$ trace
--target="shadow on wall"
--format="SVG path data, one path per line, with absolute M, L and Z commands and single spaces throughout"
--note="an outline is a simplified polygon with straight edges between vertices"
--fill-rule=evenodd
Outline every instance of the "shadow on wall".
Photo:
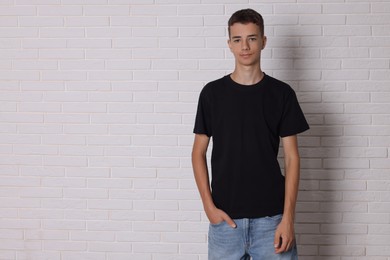
M 328 168 L 328 160 L 334 160 L 340 157 L 340 149 L 335 145 L 342 137 L 342 126 L 330 123 L 334 117 L 343 117 L 343 104 L 331 104 L 323 103 L 322 93 L 328 91 L 345 91 L 346 83 L 342 82 L 327 82 L 322 79 L 322 71 L 330 63 L 334 66 L 340 66 L 340 61 L 328 61 L 321 59 L 321 51 L 316 39 L 320 41 L 318 37 L 309 38 L 290 35 L 286 37 L 269 37 L 269 47 L 272 51 L 270 61 L 265 60 L 263 68 L 267 71 L 268 67 L 271 66 L 273 76 L 291 85 L 296 92 L 299 101 L 311 129 L 298 136 L 301 161 L 301 172 L 300 185 L 296 213 L 296 235 L 300 260 L 334 260 L 340 258 L 334 254 L 335 247 L 342 247 L 346 242 L 346 235 L 339 235 L 344 228 L 342 224 L 342 211 L 346 210 L 342 201 L 342 192 L 333 186 L 344 179 L 344 169 Z

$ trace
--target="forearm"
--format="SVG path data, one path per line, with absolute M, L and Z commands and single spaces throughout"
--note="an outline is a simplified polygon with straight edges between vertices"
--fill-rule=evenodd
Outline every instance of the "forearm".
M 209 180 L 206 156 L 205 154 L 195 153 L 193 153 L 192 158 L 192 162 L 195 180 L 203 205 L 205 209 L 212 207 L 214 207 L 214 204 L 212 198 Z
M 293 224 L 295 217 L 295 211 L 298 192 L 299 187 L 300 167 L 300 159 L 299 155 L 297 137 L 295 136 L 289 136 L 282 139 L 283 143 L 284 153 L 284 158 L 285 180 L 285 194 L 284 213 L 284 217 L 283 219 Z
M 285 159 L 285 195 L 284 212 L 284 216 L 288 221 L 294 222 L 295 216 L 295 211 L 298 192 L 299 185 L 300 167 L 300 162 L 299 155 L 296 154 Z
M 199 135 L 195 135 L 193 148 L 192 153 L 192 163 L 194 175 L 197 187 L 199 191 L 202 201 L 205 210 L 214 207 L 214 205 L 211 194 L 208 171 L 206 156 L 208 146 L 210 138 L 205 135 Z

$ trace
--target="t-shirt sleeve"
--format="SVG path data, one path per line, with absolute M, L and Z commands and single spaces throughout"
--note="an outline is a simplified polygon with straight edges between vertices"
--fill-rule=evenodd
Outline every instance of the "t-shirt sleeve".
M 295 93 L 292 88 L 289 94 L 288 94 L 285 102 L 284 107 L 281 123 L 280 122 L 279 135 L 282 137 L 284 137 L 298 134 L 305 131 L 309 129 L 309 126 L 306 120 L 298 101 Z
M 207 96 L 205 88 L 201 91 L 199 98 L 196 116 L 195 120 L 195 124 L 194 128 L 193 133 L 198 134 L 205 134 L 209 137 L 213 136 L 212 135 L 211 116 L 211 111 L 209 99 Z

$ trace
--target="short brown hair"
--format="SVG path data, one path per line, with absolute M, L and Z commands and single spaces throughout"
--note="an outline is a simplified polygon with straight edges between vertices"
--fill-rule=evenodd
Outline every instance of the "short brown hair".
M 238 23 L 246 24 L 251 23 L 253 23 L 259 26 L 260 32 L 262 37 L 264 34 L 264 21 L 262 16 L 256 11 L 252 9 L 241 9 L 243 10 L 239 10 L 232 14 L 232 15 L 228 21 L 228 28 L 229 38 L 230 36 L 230 28 L 233 24 Z

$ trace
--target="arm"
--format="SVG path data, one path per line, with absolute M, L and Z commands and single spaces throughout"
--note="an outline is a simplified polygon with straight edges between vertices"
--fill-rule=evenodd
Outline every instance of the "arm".
M 205 212 L 211 224 L 212 223 L 219 223 L 225 221 L 234 228 L 235 224 L 231 218 L 224 212 L 216 207 L 212 199 L 210 186 L 209 181 L 206 154 L 209 143 L 210 138 L 203 134 L 196 134 L 195 137 L 192 153 L 192 162 L 195 180 L 200 194 Z
M 297 139 L 296 135 L 292 136 L 289 136 L 282 138 L 283 148 L 284 152 L 285 176 L 285 195 L 284 212 L 282 220 L 277 229 L 275 233 L 275 253 L 281 253 L 290 250 L 294 243 L 294 228 L 295 208 L 297 199 L 299 180 L 300 159 L 298 150 Z M 280 238 L 283 241 L 280 244 Z

